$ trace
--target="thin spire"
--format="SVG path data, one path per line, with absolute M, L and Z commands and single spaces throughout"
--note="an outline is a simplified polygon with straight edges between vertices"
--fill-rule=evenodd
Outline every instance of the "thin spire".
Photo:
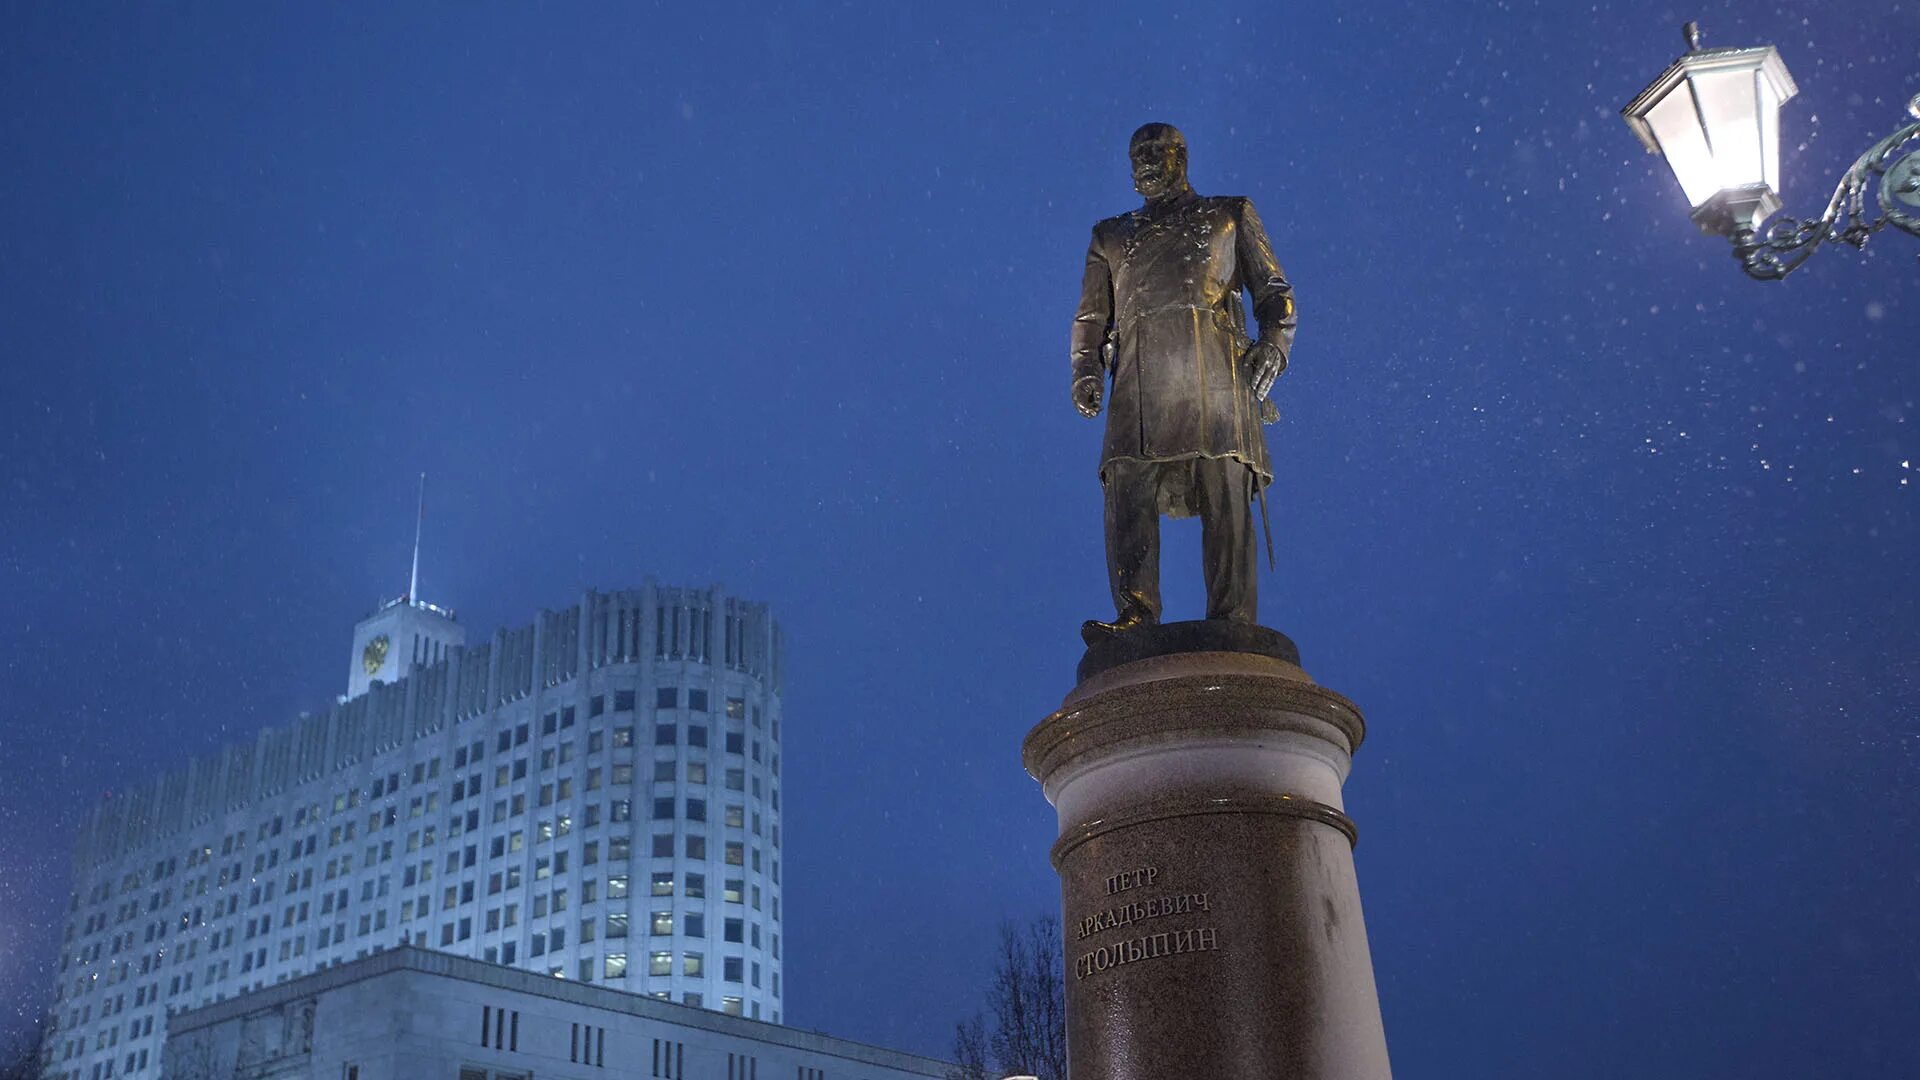
M 421 535 L 424 519 L 424 502 L 426 475 L 423 471 L 420 475 L 419 504 L 419 511 L 416 523 L 416 532 L 408 597 L 410 603 L 418 603 L 418 578 Z

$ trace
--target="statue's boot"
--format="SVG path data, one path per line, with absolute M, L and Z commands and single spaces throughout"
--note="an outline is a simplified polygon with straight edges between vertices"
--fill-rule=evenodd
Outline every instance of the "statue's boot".
M 1155 624 L 1158 620 L 1137 609 L 1127 611 L 1112 622 L 1088 620 L 1083 623 L 1081 631 L 1083 639 L 1088 648 L 1138 628 Z

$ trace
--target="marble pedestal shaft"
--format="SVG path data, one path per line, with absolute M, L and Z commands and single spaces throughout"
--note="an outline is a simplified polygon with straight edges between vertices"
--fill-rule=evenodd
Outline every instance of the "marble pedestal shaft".
M 1060 835 L 1051 855 L 1062 882 L 1068 1046 L 1072 1080 L 1274 1080 L 1389 1080 L 1390 1070 L 1353 861 L 1354 825 L 1342 810 L 1341 789 L 1365 726 L 1353 703 L 1314 684 L 1298 666 L 1267 654 L 1215 651 L 1145 657 L 1091 674 L 1024 740 L 1023 761 L 1057 811 Z

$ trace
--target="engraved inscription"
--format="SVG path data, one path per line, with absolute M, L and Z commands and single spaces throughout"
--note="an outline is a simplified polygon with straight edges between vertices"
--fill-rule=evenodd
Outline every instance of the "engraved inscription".
M 1119 966 L 1182 953 L 1216 951 L 1219 947 L 1216 927 L 1203 927 L 1198 929 L 1163 932 L 1101 946 L 1080 955 L 1075 964 L 1076 979 L 1084 979 L 1094 974 Z
M 1209 926 L 1152 933 L 1095 946 L 1077 956 L 1074 965 L 1076 981 L 1116 967 L 1179 954 L 1219 951 L 1218 928 Z M 1213 914 L 1214 897 L 1208 892 L 1159 894 L 1145 899 L 1124 901 L 1104 910 L 1078 918 L 1074 924 L 1076 940 L 1083 941 L 1106 932 L 1173 915 Z M 1105 878 L 1107 896 L 1156 885 L 1160 868 L 1149 866 L 1120 872 Z
M 1126 903 L 1080 919 L 1076 927 L 1076 940 L 1081 940 L 1103 931 L 1169 915 L 1188 914 L 1196 911 L 1211 913 L 1210 894 L 1203 892 L 1192 894 L 1172 894 Z
M 1126 871 L 1106 878 L 1106 890 L 1108 895 L 1151 884 L 1156 880 L 1159 871 L 1157 867 L 1146 867 L 1141 869 Z

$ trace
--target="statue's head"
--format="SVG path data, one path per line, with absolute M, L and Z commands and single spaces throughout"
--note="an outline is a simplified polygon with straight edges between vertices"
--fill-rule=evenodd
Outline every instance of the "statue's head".
M 1150 201 L 1187 189 L 1187 146 L 1184 138 L 1177 128 L 1165 123 L 1147 123 L 1135 131 L 1130 142 L 1129 153 L 1135 190 Z

